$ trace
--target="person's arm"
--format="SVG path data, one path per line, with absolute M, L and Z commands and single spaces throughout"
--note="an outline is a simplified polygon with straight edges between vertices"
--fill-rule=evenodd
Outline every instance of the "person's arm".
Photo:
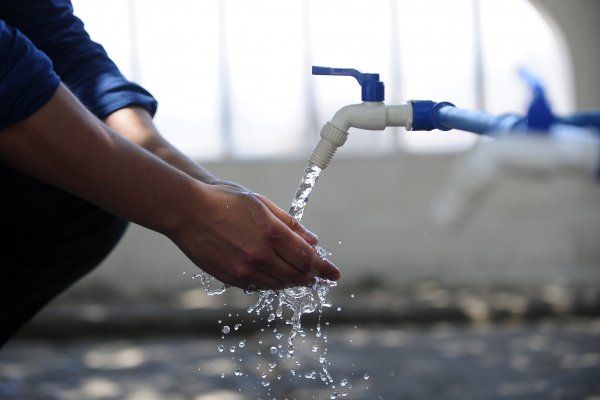
M 157 102 L 147 91 L 135 83 L 128 81 L 110 59 L 101 45 L 93 41 L 85 30 L 83 22 L 73 14 L 73 8 L 69 0 L 21 0 L 17 2 L 7 2 L 0 4 L 0 9 L 6 20 L 27 34 L 34 44 L 52 59 L 54 69 L 60 75 L 61 79 L 88 109 L 98 117 L 104 119 L 111 128 L 148 150 L 170 164 L 203 182 L 226 184 L 243 189 L 238 184 L 217 179 L 176 149 L 161 136 L 152 122 L 151 118 L 156 111 Z M 292 217 L 263 196 L 258 196 L 282 221 L 291 226 L 297 223 Z
M 129 140 L 141 146 L 172 166 L 205 183 L 213 183 L 219 181 L 215 177 L 168 142 L 159 132 L 153 121 L 149 112 L 143 108 L 132 106 L 117 110 L 105 118 L 104 121 L 109 127 Z
M 129 140 L 139 145 L 169 164 L 192 177 L 205 183 L 227 185 L 243 190 L 248 190 L 236 183 L 219 179 L 207 171 L 167 141 L 160 133 L 154 124 L 151 116 L 145 109 L 133 106 L 121 109 L 109 115 L 104 121 L 109 127 Z M 294 227 L 299 224 L 292 216 L 277 206 L 267 197 L 257 194 L 258 198 L 281 220 L 290 227 Z
M 66 88 L 62 84 L 47 103 L 27 118 L 0 130 L 0 160 L 35 177 L 75 194 L 117 215 L 164 234 L 174 241 L 195 264 L 224 283 L 244 288 L 250 287 L 278 289 L 288 285 L 310 284 L 314 275 L 334 279 L 339 279 L 339 271 L 328 261 L 320 257 L 311 245 L 316 243 L 316 238 L 296 223 L 292 229 L 280 220 L 255 194 L 227 185 L 209 185 L 189 176 L 115 133 L 85 109 Z

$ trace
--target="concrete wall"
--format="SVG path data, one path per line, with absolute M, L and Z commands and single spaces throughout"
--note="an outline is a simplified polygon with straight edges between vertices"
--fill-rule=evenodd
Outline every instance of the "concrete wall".
M 322 245 L 333 253 L 332 259 L 343 269 L 345 287 L 367 281 L 382 281 L 388 285 L 403 284 L 430 278 L 451 285 L 540 285 L 550 281 L 560 280 L 570 283 L 600 283 L 600 189 L 586 182 L 561 179 L 550 182 L 505 181 L 464 230 L 444 235 L 432 229 L 427 214 L 430 199 L 446 176 L 454 156 L 398 154 L 376 159 L 336 159 L 323 174 L 311 199 L 303 223 L 320 236 Z M 91 295 L 108 292 L 115 298 L 135 298 L 168 296 L 181 290 L 200 286 L 190 276 L 198 270 L 166 238 L 138 226 L 132 226 L 117 249 L 95 273 L 75 286 L 70 295 Z M 577 103 L 580 108 L 600 107 L 600 53 L 597 48 L 600 31 L 600 2 L 593 0 L 564 1 L 556 0 L 537 0 L 533 3 L 554 20 L 564 33 L 572 55 L 575 74 Z M 304 160 L 210 163 L 205 166 L 221 177 L 239 182 L 270 197 L 286 209 L 304 167 Z
M 594 0 L 575 0 L 571 1 L 557 0 L 530 0 L 533 5 L 556 27 L 562 32 L 572 58 L 575 82 L 576 100 L 578 109 L 600 108 L 600 53 L 597 49 L 600 36 L 600 1 Z

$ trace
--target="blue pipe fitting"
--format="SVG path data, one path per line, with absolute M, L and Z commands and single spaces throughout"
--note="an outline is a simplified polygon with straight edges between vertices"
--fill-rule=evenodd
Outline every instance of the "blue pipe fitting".
M 557 122 L 563 124 L 581 127 L 587 127 L 596 129 L 600 134 L 600 110 L 591 110 L 589 111 L 584 111 L 569 115 L 570 116 L 558 117 L 556 118 Z
M 483 112 L 463 109 L 455 107 L 452 103 L 446 102 L 441 102 L 437 103 L 429 100 L 412 100 L 413 112 L 413 131 L 429 131 L 435 129 L 446 131 L 452 129 L 456 129 L 481 134 L 487 134 L 499 131 L 509 131 L 522 129 L 524 121 L 523 118 L 512 114 L 507 114 L 496 116 Z
M 436 122 L 436 118 L 435 117 L 441 107 L 446 106 L 454 107 L 453 103 L 445 102 L 438 103 L 428 100 L 412 100 L 413 118 L 412 130 L 417 131 L 430 131 L 436 129 L 445 131 L 450 129 L 450 128 L 442 126 Z

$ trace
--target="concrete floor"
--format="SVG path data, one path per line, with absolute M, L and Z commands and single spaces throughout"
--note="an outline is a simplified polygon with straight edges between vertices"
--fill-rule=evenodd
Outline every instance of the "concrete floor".
M 285 343 L 285 337 L 279 340 L 276 333 L 289 333 L 289 326 L 268 324 L 262 331 L 235 330 L 235 323 L 243 322 L 235 315 L 224 318 L 221 324 L 214 323 L 214 334 L 111 337 L 72 337 L 45 339 L 24 336 L 8 344 L 0 353 L 0 399 L 120 399 L 135 400 L 174 399 L 211 400 L 280 399 L 330 399 L 337 392 L 337 399 L 512 399 L 600 399 L 600 317 L 554 317 L 526 323 L 474 325 L 448 322 L 429 325 L 352 325 L 321 321 L 324 336 L 316 341 L 315 321 L 305 328 L 304 338 L 297 336 L 295 357 L 287 359 L 271 352 L 270 347 Z M 323 355 L 334 383 L 327 384 L 318 377 L 322 369 L 318 358 Z M 230 326 L 231 332 L 225 335 L 220 331 L 224 325 Z M 221 352 L 217 349 L 220 344 L 226 348 Z

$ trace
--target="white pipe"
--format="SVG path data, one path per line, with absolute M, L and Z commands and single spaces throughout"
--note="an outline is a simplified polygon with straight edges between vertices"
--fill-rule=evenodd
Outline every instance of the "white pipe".
M 321 138 L 311 154 L 309 162 L 323 169 L 327 167 L 336 150 L 344 144 L 347 138 L 349 129 L 354 128 L 368 130 L 382 130 L 389 126 L 401 126 L 408 130 L 412 130 L 412 106 L 411 101 L 404 105 L 392 105 L 388 106 L 381 102 L 362 102 L 364 103 L 345 106 L 336 112 L 331 121 L 326 123 L 323 127 L 320 134 Z

